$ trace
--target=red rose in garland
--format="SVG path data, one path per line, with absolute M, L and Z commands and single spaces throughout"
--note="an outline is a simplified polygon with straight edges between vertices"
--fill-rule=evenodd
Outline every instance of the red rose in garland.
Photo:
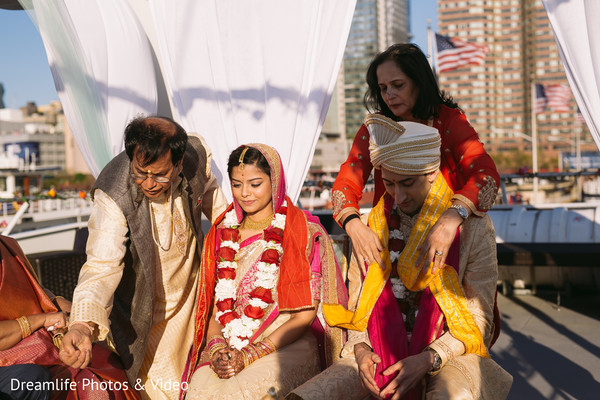
M 224 247 L 222 246 L 216 251 L 217 259 L 224 261 L 233 261 L 235 256 L 237 252 L 233 249 L 229 247 Z
M 278 228 L 271 227 L 264 230 L 264 240 L 268 242 L 269 241 L 273 241 L 277 243 L 282 243 L 283 239 L 283 230 Z
M 219 300 L 216 304 L 217 309 L 220 311 L 224 311 L 229 310 L 233 308 L 234 301 L 233 298 L 227 298 L 227 299 L 220 301 Z
M 229 279 L 234 280 L 236 276 L 235 270 L 232 268 L 218 268 L 217 273 L 218 279 Z
M 259 299 L 266 303 L 270 304 L 273 303 L 272 295 L 271 290 L 260 287 L 256 287 L 251 293 L 251 297 Z
M 405 244 L 404 240 L 393 238 L 389 240 L 389 250 L 392 251 L 400 252 L 404 249 L 405 245 Z
M 224 326 L 235 319 L 239 317 L 238 316 L 235 312 L 231 311 L 225 313 L 218 318 L 219 322 Z
M 244 314 L 249 317 L 252 318 L 257 319 L 261 319 L 264 315 L 264 311 L 259 307 L 248 305 L 244 310 Z
M 399 229 L 400 225 L 400 217 L 396 212 L 392 212 L 389 219 L 389 229 L 392 230 Z
M 238 229 L 228 228 L 225 228 L 221 229 L 221 237 L 223 241 L 228 241 L 237 242 L 239 239 L 239 233 Z
M 275 264 L 279 265 L 280 259 L 279 253 L 277 250 L 273 249 L 268 249 L 263 252 L 260 261 L 267 263 Z

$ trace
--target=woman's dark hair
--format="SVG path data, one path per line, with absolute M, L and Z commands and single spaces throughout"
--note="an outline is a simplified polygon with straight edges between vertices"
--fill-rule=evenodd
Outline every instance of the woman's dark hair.
M 378 83 L 377 74 L 377 68 L 386 61 L 391 60 L 409 77 L 418 89 L 418 95 L 411 114 L 417 118 L 423 120 L 438 116 L 439 105 L 443 104 L 451 108 L 459 108 L 450 96 L 440 90 L 433 72 L 425 55 L 416 44 L 408 43 L 399 43 L 391 46 L 383 52 L 378 54 L 369 65 L 366 76 L 368 87 L 364 97 L 364 104 L 369 112 L 380 112 L 391 119 L 398 119 L 384 102 Z
M 167 117 L 153 116 L 147 117 L 137 117 L 130 122 L 125 129 L 125 151 L 131 161 L 135 153 L 143 165 L 147 165 L 152 163 L 165 154 L 170 151 L 173 165 L 177 165 L 182 158 L 186 148 L 188 137 L 185 131 L 178 123 Z
M 252 147 L 246 146 L 240 146 L 233 151 L 230 155 L 228 161 L 228 169 L 227 169 L 229 177 L 231 178 L 233 168 L 240 165 L 240 157 L 243 151 L 247 148 L 247 150 L 244 155 L 243 163 L 246 164 L 254 165 L 260 170 L 269 176 L 270 179 L 271 175 L 271 169 L 269 164 L 267 160 L 261 152 L 257 149 Z

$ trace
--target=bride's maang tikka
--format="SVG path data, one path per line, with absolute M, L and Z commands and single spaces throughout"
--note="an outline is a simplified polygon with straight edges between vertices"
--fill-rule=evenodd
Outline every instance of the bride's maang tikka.
M 246 153 L 249 148 L 250 147 L 244 147 L 244 148 L 240 156 L 238 161 L 239 163 L 239 167 L 242 171 L 245 168 L 244 159 Z

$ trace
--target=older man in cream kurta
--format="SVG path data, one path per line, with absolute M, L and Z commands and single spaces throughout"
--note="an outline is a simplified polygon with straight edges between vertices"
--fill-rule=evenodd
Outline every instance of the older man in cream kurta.
M 183 157 L 172 163 L 168 150 L 154 163 L 144 163 L 137 150 L 151 140 L 146 138 L 144 129 L 152 124 L 168 136 L 173 128 L 183 129 L 170 120 L 152 117 L 132 121 L 141 135 L 134 144 L 133 156 L 127 155 L 128 131 L 126 129 L 126 151 L 116 157 L 104 168 L 92 190 L 94 209 L 89 221 L 88 258 L 82 269 L 74 294 L 69 333 L 61 351 L 62 360 L 75 367 L 85 367 L 89 361 L 78 343 L 84 343 L 80 333 L 89 330 L 91 340 L 112 339 L 126 369 L 130 385 L 139 389 L 144 397 L 155 399 L 176 399 L 179 394 L 180 384 L 189 348 L 192 343 L 195 302 L 198 285 L 198 270 L 203 237 L 200 220 L 202 211 L 211 221 L 225 209 L 226 201 L 210 168 L 211 156 L 203 139 L 189 136 Z

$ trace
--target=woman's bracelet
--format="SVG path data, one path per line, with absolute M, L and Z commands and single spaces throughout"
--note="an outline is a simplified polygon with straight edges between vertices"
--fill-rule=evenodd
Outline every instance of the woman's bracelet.
M 214 355 L 216 353 L 221 350 L 226 348 L 227 347 L 226 345 L 218 344 L 210 348 L 209 349 L 209 359 L 213 360 L 212 359 L 212 358 Z
M 347 223 L 354 219 L 359 218 L 361 217 L 357 214 L 352 214 L 345 218 L 345 219 L 342 225 L 342 227 L 344 230 L 345 232 Z
M 223 336 L 221 335 L 215 335 L 208 338 L 206 347 L 209 348 L 213 346 L 213 345 L 217 343 L 221 343 L 227 345 L 227 343 Z
M 209 359 L 212 359 L 213 355 L 217 352 L 227 347 L 227 343 L 223 336 L 219 335 L 215 335 L 210 337 L 207 341 L 206 349 L 207 348 L 208 349 Z
M 269 337 L 265 337 L 262 341 L 258 343 L 264 346 L 268 347 L 269 350 L 270 348 L 269 354 L 277 350 L 277 346 L 274 343 Z
M 31 335 L 32 331 L 30 323 L 27 317 L 26 316 L 22 316 L 16 319 L 18 323 L 21 331 L 21 335 L 22 339 L 24 339 L 29 336 Z
M 245 369 L 249 365 L 255 361 L 272 353 L 278 350 L 272 340 L 267 337 L 261 341 L 254 344 L 249 344 L 241 349 Z

